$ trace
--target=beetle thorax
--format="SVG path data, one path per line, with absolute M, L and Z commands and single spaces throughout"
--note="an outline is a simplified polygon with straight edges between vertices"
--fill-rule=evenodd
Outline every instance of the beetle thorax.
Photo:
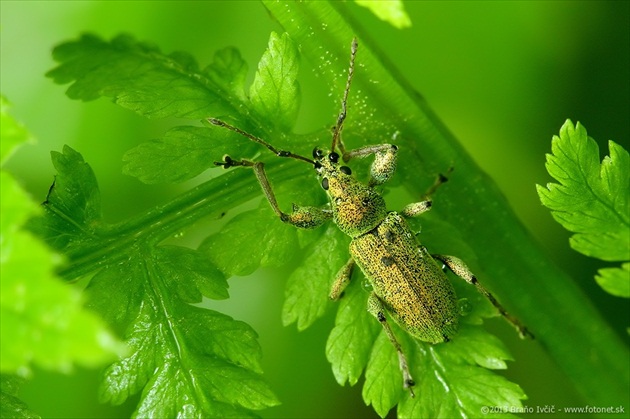
M 338 164 L 338 153 L 330 153 L 326 156 L 313 154 L 318 158 L 316 168 L 321 178 L 322 186 L 327 193 L 333 213 L 333 220 L 344 233 L 354 238 L 371 231 L 384 219 L 387 213 L 384 199 L 370 187 L 360 182 L 353 177 L 349 168 Z

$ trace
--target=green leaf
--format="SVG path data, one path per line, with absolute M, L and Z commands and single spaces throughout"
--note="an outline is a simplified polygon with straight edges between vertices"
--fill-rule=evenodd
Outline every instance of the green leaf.
M 221 96 L 222 86 L 214 83 L 217 67 L 213 68 L 212 77 L 199 70 L 197 63 L 188 55 L 183 53 L 163 54 L 154 46 L 136 41 L 129 36 L 120 35 L 108 43 L 93 35 L 84 35 L 78 40 L 65 43 L 56 47 L 53 52 L 53 58 L 61 64 L 47 74 L 58 84 L 72 83 L 67 91 L 68 97 L 86 101 L 96 99 L 103 96 L 112 98 L 116 104 L 148 117 L 155 118 L 177 117 L 192 119 L 197 119 L 229 112 L 232 108 L 229 102 Z
M 45 228 L 41 228 L 40 223 L 44 222 L 44 218 L 35 218 L 29 224 L 29 228 L 41 234 L 45 233 L 45 238 L 51 246 L 57 249 L 79 249 L 91 242 L 103 227 L 101 223 L 101 200 L 96 178 L 90 166 L 85 162 L 80 154 L 68 146 L 64 146 L 63 153 L 51 152 L 53 164 L 59 173 L 63 173 L 63 176 L 57 176 L 49 191 L 47 198 L 42 207 L 47 215 Z
M 286 32 L 280 36 L 272 32 L 270 38 L 268 48 L 259 62 L 255 78 L 250 88 L 251 105 L 260 115 L 264 117 L 282 132 L 289 132 L 295 123 L 299 106 L 299 87 L 296 79 L 299 66 L 298 51 Z
M 367 299 L 368 293 L 357 286 L 356 282 L 361 279 L 357 278 L 354 283 L 347 288 L 343 297 L 339 303 L 335 324 L 328 338 L 326 349 L 327 359 L 331 362 L 334 376 L 339 384 L 343 385 L 348 382 L 352 385 L 357 383 L 368 361 L 372 347 L 381 327 L 373 317 L 363 315 L 367 309 Z M 329 292 L 328 288 L 321 293 L 325 295 Z
M 509 417 L 509 413 L 490 413 L 482 409 L 489 407 L 509 407 L 517 410 L 522 407 L 521 400 L 526 397 L 519 386 L 492 372 L 456 355 L 465 352 L 469 347 L 466 342 L 455 339 L 451 342 L 434 346 L 418 343 L 406 346 L 411 348 L 411 358 L 423 361 L 413 367 L 412 373 L 416 381 L 415 391 L 423 396 L 414 398 L 404 397 L 398 409 L 398 415 L 403 418 L 428 417 L 444 418 L 463 417 Z M 451 350 L 451 346 L 462 346 Z M 461 331 L 466 334 L 464 326 Z
M 398 29 L 401 29 L 411 27 L 412 23 L 404 8 L 402 0 L 375 1 L 371 0 L 355 0 L 355 3 L 370 10 L 375 15 L 380 19 L 389 23 Z
M 18 398 L 18 390 L 24 380 L 18 377 L 4 374 L 0 374 L 0 418 L 23 419 L 36 419 L 41 418 L 27 407 L 27 405 Z
M 630 298 L 630 263 L 623 263 L 621 268 L 606 268 L 600 269 L 595 277 L 596 281 L 604 290 L 613 295 L 621 297 Z
M 130 396 L 143 390 L 135 415 L 142 417 L 207 416 L 217 417 L 248 416 L 247 409 L 259 409 L 277 404 L 277 400 L 262 379 L 260 361 L 261 353 L 254 331 L 246 324 L 214 311 L 191 306 L 189 302 L 200 302 L 202 293 L 209 297 L 226 298 L 227 285 L 222 275 L 208 264 L 198 266 L 204 255 L 191 250 L 171 246 L 155 249 L 150 257 L 141 264 L 115 267 L 103 271 L 93 279 L 88 289 L 92 306 L 126 330 L 125 338 L 132 351 L 129 357 L 113 364 L 105 371 L 101 394 L 102 401 L 120 404 Z M 134 278 L 141 283 L 141 290 L 136 286 L 133 299 L 113 299 L 117 294 L 113 289 L 121 286 L 121 278 Z M 114 318 L 121 312 L 127 313 L 124 319 Z
M 363 398 L 366 404 L 371 404 L 378 415 L 384 418 L 391 408 L 397 404 L 403 395 L 403 383 L 402 376 L 399 369 L 398 356 L 394 347 L 385 333 L 381 332 L 371 347 L 371 353 L 367 365 L 365 375 L 365 382 L 362 392 Z
M 77 291 L 61 283 L 54 273 L 61 260 L 59 255 L 53 253 L 39 240 L 23 229 L 26 220 L 40 211 L 9 173 L 2 171 L 0 175 L 1 213 L 0 233 L 2 238 L 1 244 L 0 317 L 0 365 L 2 373 L 11 373 L 27 376 L 34 364 L 47 369 L 68 372 L 75 363 L 96 367 L 121 352 L 122 348 L 105 326 L 94 314 L 83 309 L 81 297 Z M 12 149 L 31 137 L 12 117 L 6 114 L 7 106 L 3 103 L 2 115 L 3 129 L 2 144 L 10 144 Z
M 298 330 L 304 330 L 325 313 L 329 303 L 328 296 L 332 282 L 337 272 L 348 260 L 348 238 L 340 232 L 336 226 L 330 225 L 318 240 L 302 251 L 306 256 L 298 268 L 292 273 L 288 279 L 285 292 L 285 300 L 282 311 L 282 321 L 285 326 L 296 322 Z
M 201 301 L 202 295 L 214 299 L 227 299 L 229 295 L 227 290 L 228 285 L 222 273 L 200 252 L 177 246 L 161 246 L 154 251 L 155 258 L 160 261 L 160 267 L 164 272 L 167 287 L 175 292 L 183 302 L 196 303 Z
M 415 341 L 406 335 L 402 335 L 401 344 L 409 353 L 411 373 L 416 383 L 414 390 L 418 396 L 413 399 L 404 393 L 398 408 L 399 417 L 437 417 L 441 418 L 462 417 L 505 417 L 512 416 L 507 412 L 491 413 L 484 409 L 490 406 L 509 407 L 514 411 L 522 408 L 521 399 L 526 398 L 521 387 L 490 371 L 490 369 L 506 369 L 505 360 L 512 359 L 502 343 L 495 337 L 487 333 L 479 326 L 475 326 L 464 323 L 455 339 L 448 343 L 433 345 Z M 402 381 L 402 375 L 397 373 L 398 382 Z
M 135 415 L 142 417 L 208 416 L 213 417 L 241 417 L 252 415 L 249 411 L 277 404 L 277 400 L 262 378 L 260 362 L 261 352 L 254 331 L 246 324 L 219 313 L 190 305 L 201 302 L 202 297 L 222 299 L 228 297 L 227 284 L 222 273 L 200 251 L 174 246 L 157 246 L 161 232 L 169 223 L 177 223 L 188 216 L 185 209 L 165 207 L 119 226 L 104 225 L 96 208 L 98 189 L 91 170 L 78 153 L 67 147 L 62 155 L 56 155 L 57 183 L 49 195 L 45 216 L 34 224 L 34 228 L 65 251 L 71 262 L 82 266 L 81 272 L 96 273 L 86 288 L 90 308 L 99 313 L 124 339 L 131 351 L 105 370 L 100 393 L 101 400 L 118 404 L 137 393 L 141 393 Z M 68 241 L 57 240 L 60 219 L 76 227 Z M 155 222 L 155 214 L 167 218 Z M 185 198 L 186 202 L 194 208 L 199 207 Z M 93 253 L 97 254 L 95 260 L 88 256 Z M 207 202 L 208 196 L 204 195 L 202 202 Z
M 627 151 L 613 141 L 609 142 L 610 156 L 606 156 L 600 164 L 598 147 L 595 141 L 587 136 L 586 129 L 578 123 L 575 127 L 569 119 L 561 128 L 560 136 L 554 136 L 552 143 L 552 154 L 548 154 L 546 167 L 551 176 L 561 183 L 548 183 L 546 188 L 536 185 L 542 203 L 552 210 L 553 217 L 568 230 L 575 233 L 570 239 L 571 247 L 583 254 L 608 261 L 630 261 L 630 208 L 629 204 L 630 176 L 630 157 Z M 620 272 L 607 271 L 599 277 L 598 282 L 606 284 L 605 290 L 614 290 L 613 295 L 619 295 L 628 287 L 627 277 Z
M 0 137 L 2 141 L 0 145 L 0 165 L 4 165 L 5 161 L 10 157 L 13 152 L 19 145 L 33 140 L 31 135 L 25 127 L 12 117 L 10 116 L 9 112 L 10 104 L 6 98 L 2 95 L 0 95 Z
M 369 80 L 379 80 L 379 83 L 368 82 L 357 74 L 354 82 L 370 100 L 371 113 L 383 116 L 376 123 L 394 127 L 401 135 L 397 137 L 408 151 L 407 161 L 420 161 L 419 156 L 431 156 L 427 165 L 422 165 L 422 176 L 455 163 L 460 177 L 449 182 L 440 216 L 460 230 L 463 239 L 474 248 L 498 291 L 497 296 L 506 299 L 541 330 L 543 342 L 556 358 L 569 364 L 568 372 L 574 377 L 585 377 L 584 370 L 592 373 L 594 385 L 583 379 L 584 387 L 594 391 L 585 393 L 596 400 L 619 400 L 619 389 L 628 388 L 624 385 L 612 386 L 611 382 L 624 383 L 625 374 L 608 374 L 621 368 L 595 368 L 618 365 L 614 359 L 622 359 L 625 366 L 627 351 L 619 350 L 619 345 L 605 333 L 606 328 L 592 327 L 603 324 L 585 304 L 574 304 L 582 301 L 567 284 L 566 278 L 553 267 L 525 234 L 494 187 L 461 151 L 446 131 L 404 81 L 397 79 L 395 72 L 381 65 L 377 56 L 370 51 L 367 34 L 363 35 L 360 28 L 351 28 L 343 18 L 343 3 L 308 2 L 284 3 L 267 2 L 267 7 L 275 9 L 274 15 L 290 32 L 302 48 L 302 52 L 316 63 L 322 47 L 335 57 L 344 57 L 345 48 L 354 34 L 365 40 L 365 65 L 370 69 Z M 251 197 L 251 186 L 257 187 L 255 180 L 245 181 L 245 175 L 231 174 L 225 176 L 225 184 L 230 186 L 231 201 L 222 200 L 221 204 L 230 209 L 243 196 Z M 415 196 L 419 196 L 424 186 L 418 180 L 418 168 L 401 163 L 402 184 Z M 576 333 L 587 344 L 574 348 L 561 326 L 567 324 L 567 315 L 572 319 L 570 333 Z M 210 207 L 214 198 L 224 196 L 215 190 L 205 201 L 196 200 L 183 208 L 191 212 L 180 218 L 190 221 L 193 217 L 191 208 L 198 203 Z M 158 225 L 172 227 L 176 223 L 169 218 L 175 211 L 158 217 L 155 211 L 155 224 L 144 224 L 149 230 Z M 391 402 L 391 394 L 385 387 L 378 394 L 390 395 L 380 397 L 382 408 Z M 273 126 L 274 121 L 258 120 L 253 113 L 251 125 Z M 338 76 L 345 66 L 331 63 L 328 72 Z M 328 33 L 323 33 L 318 25 L 307 25 L 309 21 L 326 22 Z M 335 85 L 335 77 L 323 74 L 329 86 Z M 597 353 L 599 357 L 589 357 L 581 347 Z M 138 286 L 140 298 L 146 290 L 143 286 Z M 502 237 L 501 246 L 497 246 L 496 237 Z M 566 316 L 551 316 L 558 312 L 565 312 Z M 325 18 L 315 19 L 319 14 L 325 13 Z M 132 231 L 144 234 L 138 227 Z M 604 378 L 604 386 L 596 378 Z M 450 403 L 443 410 L 453 409 Z M 432 401 L 436 405 L 442 401 L 436 399 Z M 243 115 L 232 115 L 236 120 Z M 138 310 L 145 307 L 138 303 Z M 417 143 L 409 138 L 420 139 Z M 448 402 L 464 399 L 459 397 Z
M 537 187 L 541 200 L 545 206 L 551 209 L 554 218 L 568 230 L 575 233 L 570 242 L 574 249 L 586 255 L 609 261 L 621 261 L 630 259 L 630 232 L 629 193 L 630 156 L 622 147 L 613 142 L 609 142 L 610 157 L 606 156 L 600 166 L 599 159 L 599 151 L 596 142 L 588 137 L 585 128 L 579 123 L 575 126 L 568 120 L 561 129 L 560 136 L 554 136 L 552 143 L 552 154 L 547 155 L 547 170 L 559 183 L 548 184 L 546 189 L 540 186 Z
M 29 234 L 20 232 L 15 235 L 3 250 L 1 313 L 0 325 L 2 330 L 2 371 L 27 373 L 33 363 L 43 368 L 68 372 L 74 362 L 93 367 L 113 358 L 113 353 L 120 353 L 121 349 L 114 338 L 94 314 L 83 310 L 80 294 L 75 290 L 61 283 L 52 273 L 59 259 L 37 240 Z
M 280 222 L 270 208 L 266 201 L 260 204 L 258 209 L 241 213 L 234 217 L 219 233 L 209 236 L 199 248 L 223 273 L 241 276 L 249 275 L 259 267 L 281 266 L 293 257 L 298 247 L 297 235 L 294 228 Z
M 246 157 L 255 148 L 255 144 L 228 130 L 214 127 L 177 126 L 166 132 L 162 138 L 155 140 L 144 142 L 127 152 L 123 157 L 124 162 L 123 173 L 133 176 L 148 184 L 172 182 L 181 182 L 191 179 L 211 167 L 216 167 L 213 161 L 220 161 L 223 155 L 236 153 L 240 156 Z
M 342 94 L 344 86 L 349 45 L 354 36 L 359 43 L 348 114 L 343 134 L 347 146 L 352 148 L 375 143 L 375 139 L 395 138 L 400 151 L 396 175 L 408 196 L 421 197 L 436 174 L 455 168 L 449 182 L 436 193 L 432 212 L 458 233 L 458 237 L 474 252 L 473 262 L 456 248 L 444 248 L 446 253 L 462 256 L 484 284 L 505 306 L 531 330 L 581 394 L 592 405 L 611 405 L 627 399 L 627 389 L 630 384 L 628 369 L 628 348 L 572 279 L 557 266 L 523 226 L 500 190 L 461 145 L 410 82 L 401 76 L 395 65 L 397 57 L 391 57 L 373 41 L 373 34 L 357 20 L 351 4 L 344 2 L 280 2 L 264 0 L 263 4 L 299 47 L 302 58 L 308 60 L 328 90 Z M 358 99 L 360 105 L 352 112 L 352 102 Z
M 228 47 L 218 51 L 215 53 L 213 62 L 205 71 L 214 83 L 223 87 L 227 92 L 231 92 L 236 95 L 239 99 L 243 100 L 246 98 L 245 91 L 245 81 L 247 74 L 247 65 L 236 48 Z
M 367 292 L 361 288 L 360 277 L 354 279 L 339 303 L 336 323 L 328 340 L 327 357 L 331 364 L 337 381 L 343 385 L 347 381 L 354 386 L 365 369 L 365 383 L 362 391 L 365 402 L 372 405 L 380 417 L 385 417 L 392 408 L 398 404 L 398 414 L 402 417 L 477 417 L 484 406 L 505 406 L 520 407 L 524 395 L 518 386 L 484 369 L 506 369 L 505 361 L 513 359 L 500 341 L 477 325 L 482 317 L 497 315 L 496 310 L 471 286 L 458 279 L 452 280 L 459 297 L 467 299 L 472 306 L 472 311 L 460 319 L 461 326 L 458 334 L 452 342 L 432 345 L 413 339 L 393 322 L 389 322 L 403 348 L 417 385 L 413 388 L 417 398 L 410 401 L 409 393 L 403 390 L 403 380 L 396 351 L 376 319 L 367 312 Z M 494 389 L 482 398 L 475 389 L 466 389 L 469 381 Z M 450 388 L 459 388 L 459 394 L 450 395 Z M 414 400 L 421 400 L 420 404 Z

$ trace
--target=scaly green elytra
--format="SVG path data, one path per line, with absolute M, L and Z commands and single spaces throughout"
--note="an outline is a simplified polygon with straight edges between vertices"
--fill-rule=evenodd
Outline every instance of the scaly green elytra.
M 417 240 L 405 221 L 405 217 L 414 217 L 431 209 L 430 198 L 408 205 L 399 213 L 387 210 L 384 199 L 374 187 L 387 181 L 396 169 L 397 146 L 389 144 L 367 146 L 353 150 L 346 150 L 340 137 L 346 115 L 346 105 L 354 70 L 354 63 L 358 44 L 355 38 L 352 43 L 350 63 L 345 91 L 341 102 L 342 108 L 333 131 L 332 145 L 328 153 L 316 148 L 311 159 L 290 152 L 277 149 L 267 142 L 223 121 L 211 118 L 209 122 L 236 132 L 266 147 L 277 156 L 301 160 L 313 165 L 328 196 L 329 204 L 326 208 L 294 206 L 291 214 L 284 213 L 280 209 L 264 169 L 264 163 L 245 160 L 234 160 L 228 156 L 216 164 L 225 168 L 240 166 L 252 168 L 272 208 L 282 221 L 299 228 L 316 228 L 331 219 L 346 234 L 351 237 L 349 261 L 341 268 L 335 279 L 330 294 L 331 299 L 338 300 L 350 281 L 354 267 L 358 265 L 372 286 L 367 309 L 381 324 L 398 354 L 404 387 L 409 389 L 413 398 L 414 381 L 409 372 L 408 363 L 401 347 L 387 321 L 388 316 L 414 337 L 426 342 L 437 343 L 449 341 L 457 332 L 459 311 L 455 291 L 442 269 L 444 265 L 454 273 L 477 288 L 519 332 L 522 337 L 532 335 L 517 319 L 508 314 L 496 299 L 480 284 L 464 262 L 454 256 L 432 255 Z M 366 184 L 354 178 L 350 168 L 339 161 L 375 155 L 370 171 L 370 178 Z M 427 194 L 427 198 L 445 178 L 441 177 Z

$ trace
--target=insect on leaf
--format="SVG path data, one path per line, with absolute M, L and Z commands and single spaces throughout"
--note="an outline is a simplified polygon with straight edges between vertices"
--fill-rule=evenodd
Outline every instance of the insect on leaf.
M 393 322 L 389 322 L 406 354 L 416 385 L 413 389 L 417 397 L 410 399 L 409 392 L 403 390 L 403 381 L 399 366 L 397 353 L 376 319 L 366 312 L 368 292 L 360 286 L 360 275 L 356 276 L 339 303 L 336 324 L 328 340 L 327 357 L 331 364 L 337 380 L 341 385 L 348 381 L 351 385 L 357 382 L 362 372 L 365 371 L 365 381 L 362 392 L 365 403 L 370 404 L 381 417 L 385 417 L 396 404 L 399 417 L 476 417 L 484 406 L 506 405 L 518 407 L 525 396 L 520 387 L 493 373 L 491 369 L 506 369 L 505 361 L 513 359 L 501 342 L 478 325 L 481 316 L 486 317 L 491 313 L 488 302 L 472 287 L 458 279 L 452 280 L 458 296 L 470 300 L 473 305 L 471 312 L 460 319 L 460 330 L 451 342 L 434 345 L 425 343 L 412 338 Z M 477 390 L 466 388 L 468 381 L 493 389 L 481 397 Z M 458 389 L 458 394 L 452 394 L 451 389 Z

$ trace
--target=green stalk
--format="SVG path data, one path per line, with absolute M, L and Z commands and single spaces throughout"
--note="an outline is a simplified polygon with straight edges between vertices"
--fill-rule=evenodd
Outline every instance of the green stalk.
M 137 243 L 146 243 L 154 245 L 193 225 L 195 221 L 207 217 L 218 216 L 228 208 L 232 208 L 247 201 L 260 196 L 260 188 L 254 176 L 247 170 L 233 170 L 219 177 L 205 182 L 170 201 L 154 208 L 133 218 L 107 228 L 92 245 L 83 247 L 67 254 L 69 262 L 58 274 L 68 280 L 75 280 L 100 268 L 128 258 L 129 249 Z M 267 167 L 268 172 L 280 182 L 298 177 L 303 173 L 303 167 L 284 162 L 271 162 Z
M 628 367 L 629 351 L 574 282 L 551 261 L 521 223 L 496 185 L 475 163 L 420 96 L 370 40 L 369 34 L 354 21 L 342 2 L 286 2 L 262 1 L 266 7 L 300 47 L 302 53 L 316 68 L 332 70 L 319 72 L 328 84 L 343 86 L 339 80 L 347 66 L 347 61 L 327 62 L 328 57 L 347 57 L 352 37 L 357 36 L 360 43 L 359 62 L 363 70 L 354 72 L 353 91 L 361 91 L 368 99 L 374 115 L 392 124 L 400 131 L 396 143 L 404 147 L 404 153 L 413 156 L 423 167 L 415 168 L 401 162 L 399 170 L 405 188 L 414 196 L 421 196 L 427 186 L 416 182 L 418 170 L 432 175 L 453 166 L 455 171 L 439 204 L 440 218 L 457 229 L 460 236 L 474 251 L 482 268 L 484 281 L 503 303 L 532 330 L 539 342 L 567 375 L 589 403 L 598 406 L 616 406 L 627 399 L 630 382 Z

